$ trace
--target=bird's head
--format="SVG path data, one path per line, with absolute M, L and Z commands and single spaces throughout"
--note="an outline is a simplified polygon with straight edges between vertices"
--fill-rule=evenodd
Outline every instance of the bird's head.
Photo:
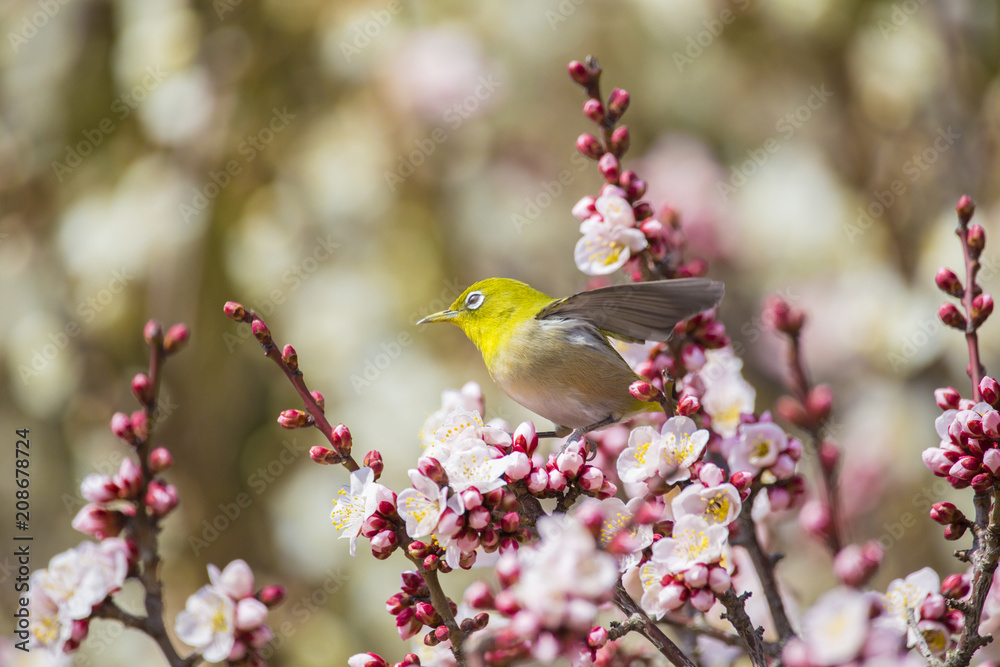
M 455 300 L 447 310 L 432 314 L 416 323 L 450 322 L 459 327 L 486 356 L 519 324 L 531 318 L 553 299 L 522 282 L 503 278 L 489 278 L 471 285 Z

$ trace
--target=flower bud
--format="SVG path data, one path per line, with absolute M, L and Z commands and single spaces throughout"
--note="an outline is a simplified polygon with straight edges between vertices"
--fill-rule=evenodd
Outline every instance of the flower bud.
M 598 166 L 600 171 L 607 181 L 611 183 L 616 183 L 620 175 L 620 164 L 618 158 L 614 155 L 610 153 L 606 153 L 599 158 Z
M 71 524 L 74 529 L 85 534 L 95 537 L 100 540 L 117 536 L 124 526 L 125 517 L 122 512 L 106 509 L 95 504 L 86 504 L 75 516 Z
M 983 227 L 978 224 L 969 225 L 967 236 L 967 242 L 972 259 L 978 259 L 980 256 L 985 245 L 985 233 Z
M 985 472 L 976 475 L 970 479 L 970 485 L 975 491 L 982 492 L 986 492 L 993 488 L 996 479 L 990 474 Z
M 946 267 L 938 268 L 935 281 L 939 289 L 953 297 L 960 298 L 964 295 L 964 289 L 959 279 L 955 273 Z
M 653 210 L 648 201 L 639 201 L 633 204 L 633 212 L 637 221 L 642 221 L 650 218 L 653 214 Z
M 589 133 L 583 133 L 576 139 L 576 147 L 579 152 L 585 156 L 592 159 L 597 160 L 604 154 L 604 150 L 599 141 L 595 136 Z
M 695 414 L 702 408 L 698 398 L 691 394 L 685 394 L 680 400 L 677 405 L 677 414 L 681 416 L 690 416 Z
M 186 325 L 182 324 L 175 324 L 169 328 L 164 337 L 163 344 L 164 351 L 169 354 L 177 351 L 186 343 L 190 335 L 190 331 Z
M 592 649 L 599 649 L 604 647 L 607 643 L 609 639 L 608 631 L 602 626 L 596 626 L 587 634 L 586 641 L 588 647 Z
M 964 514 L 953 504 L 949 502 L 938 502 L 933 505 L 929 513 L 931 519 L 936 522 L 942 525 L 947 525 L 965 519 Z
M 314 420 L 309 414 L 304 411 L 296 409 L 289 409 L 281 412 L 277 421 L 280 426 L 286 429 L 295 429 L 312 424 Z
M 698 610 L 707 613 L 716 602 L 716 598 L 712 591 L 706 588 L 701 588 L 691 593 L 690 602 L 693 607 Z
M 407 546 L 407 552 L 412 558 L 423 559 L 428 555 L 429 546 L 425 543 L 416 539 Z
M 805 504 L 802 509 L 799 516 L 800 524 L 804 530 L 816 537 L 825 541 L 831 536 L 833 528 L 833 520 L 832 513 L 828 505 L 819 501 L 814 500 Z
M 585 492 L 598 492 L 601 488 L 605 479 L 604 475 L 601 469 L 595 466 L 585 465 L 580 473 L 579 480 L 581 486 Z
M 709 573 L 709 568 L 705 565 L 701 563 L 696 563 L 686 570 L 683 574 L 684 581 L 690 588 L 702 588 L 707 585 Z
M 156 516 L 164 516 L 174 509 L 178 503 L 178 495 L 175 486 L 165 484 L 159 481 L 154 480 L 148 485 L 144 500 L 145 504 L 152 512 Z
M 959 540 L 965 533 L 967 529 L 967 524 L 963 522 L 964 523 L 957 523 L 946 525 L 944 532 L 944 539 L 951 541 Z
M 991 294 L 984 293 L 977 296 L 972 300 L 970 312 L 971 318 L 973 325 L 978 327 L 987 319 L 992 312 L 994 304 Z
M 489 510 L 482 506 L 478 506 L 469 512 L 468 525 L 473 529 L 478 531 L 483 529 L 490 525 L 491 521 L 491 514 Z
M 418 472 L 440 486 L 448 483 L 448 476 L 442 465 L 436 458 L 424 456 L 418 459 L 417 468 Z
M 632 397 L 640 401 L 649 402 L 657 400 L 661 395 L 658 389 L 649 382 L 644 380 L 639 380 L 632 383 L 629 387 L 629 391 Z
M 270 331 L 266 324 L 261 319 L 254 319 L 251 326 L 251 329 L 254 336 L 262 345 L 267 346 L 271 345 L 273 341 Z
M 390 530 L 384 530 L 371 538 L 371 546 L 372 554 L 376 559 L 383 560 L 389 557 L 398 545 L 398 539 L 394 531 Z
M 956 206 L 956 211 L 962 224 L 966 226 L 973 216 L 975 209 L 975 205 L 972 199 L 966 195 L 962 195 L 959 200 Z
M 274 607 L 281 603 L 284 600 L 286 593 L 285 589 L 281 586 L 277 585 L 269 585 L 262 588 L 258 595 L 258 599 L 268 607 Z
M 570 76 L 575 82 L 585 87 L 589 87 L 592 82 L 592 77 L 591 73 L 585 65 L 579 61 L 573 60 L 568 64 L 567 69 Z
M 832 406 L 833 394 L 831 388 L 827 385 L 821 384 L 812 388 L 809 392 L 806 398 L 805 406 L 807 413 L 812 420 L 816 422 L 823 421 L 829 416 Z
M 935 399 L 937 404 L 942 410 L 953 409 L 957 409 L 961 397 L 958 391 L 950 386 L 943 388 L 939 388 L 934 391 Z
M 224 304 L 224 312 L 226 316 L 235 321 L 240 322 L 245 321 L 247 314 L 246 309 L 238 302 L 229 301 Z
M 567 482 L 566 476 L 556 468 L 552 470 L 548 471 L 548 481 L 547 486 L 551 491 L 560 492 L 566 488 Z
M 124 499 L 131 499 L 137 496 L 142 480 L 142 470 L 131 458 L 127 457 L 123 459 L 118 472 L 114 476 L 112 481 L 119 489 L 119 498 Z
M 146 343 L 151 346 L 162 344 L 163 336 L 162 325 L 156 320 L 149 320 L 144 327 L 143 332 L 143 336 Z
M 941 592 L 946 598 L 953 599 L 961 599 L 968 595 L 971 589 L 971 582 L 968 575 L 958 574 L 953 574 L 946 577 L 943 581 L 941 587 Z
M 282 360 L 289 371 L 294 373 L 298 371 L 298 361 L 297 354 L 293 346 L 287 343 L 282 350 Z
M 119 412 L 114 414 L 111 420 L 110 425 L 112 431 L 116 436 L 130 444 L 135 444 L 135 434 L 132 422 L 128 416 L 123 413 Z
M 965 318 L 958 310 L 954 304 L 946 302 L 940 306 L 938 313 L 940 320 L 946 325 L 962 331 L 966 329 L 966 322 Z
M 417 618 L 425 625 L 433 627 L 439 624 L 442 621 L 431 603 L 422 601 L 418 601 L 414 607 Z
M 373 470 L 375 482 L 379 479 L 384 469 L 384 465 L 382 457 L 379 451 L 375 450 L 367 452 L 363 460 L 363 466 L 368 467 Z
M 708 585 L 711 590 L 718 595 L 724 594 L 731 586 L 731 578 L 727 571 L 722 567 L 714 566 L 709 569 Z
M 508 464 L 505 473 L 510 479 L 515 481 L 526 478 L 530 473 L 532 468 L 531 462 L 526 453 L 519 451 L 513 451 L 508 457 Z
M 346 455 L 350 454 L 352 447 L 352 436 L 348 428 L 343 424 L 338 424 L 333 430 L 331 439 L 331 443 L 335 450 L 342 455 Z
M 776 412 L 781 419 L 801 427 L 807 427 L 812 425 L 806 407 L 797 399 L 789 395 L 785 395 L 778 398 L 775 408 Z
M 883 552 L 877 543 L 873 541 L 861 546 L 854 544 L 847 545 L 837 553 L 833 566 L 834 572 L 841 581 L 846 585 L 857 588 L 863 586 L 875 573 L 882 562 Z
M 380 532 L 389 528 L 389 522 L 383 517 L 376 514 L 371 514 L 363 520 L 360 531 L 360 534 L 364 537 L 370 539 Z
M 131 384 L 131 388 L 134 396 L 144 405 L 148 405 L 152 399 L 153 388 L 148 377 L 145 373 L 137 373 L 134 377 Z
M 620 157 L 626 153 L 630 146 L 630 134 L 627 126 L 623 125 L 614 130 L 611 135 L 609 149 L 613 155 Z
M 583 105 L 583 113 L 588 119 L 597 124 L 600 124 L 604 121 L 606 116 L 603 104 L 597 99 L 590 98 L 585 101 Z
M 791 336 L 797 336 L 805 322 L 805 315 L 801 310 L 792 306 L 784 299 L 777 295 L 771 295 L 765 300 L 762 312 L 763 322 L 770 322 L 776 330 Z
M 117 486 L 111 478 L 97 473 L 90 473 L 82 480 L 80 492 L 84 499 L 94 503 L 106 503 L 119 498 L 119 490 Z
M 610 93 L 608 97 L 608 114 L 612 121 L 616 121 L 628 108 L 630 101 L 630 96 L 628 92 L 623 89 L 618 88 L 614 88 Z
M 325 399 L 324 395 L 320 392 L 316 390 L 310 391 L 310 395 L 316 403 L 320 409 L 325 411 Z
M 163 471 L 171 467 L 173 463 L 172 454 L 165 447 L 158 447 L 153 449 L 149 456 L 149 462 L 150 470 L 155 474 Z

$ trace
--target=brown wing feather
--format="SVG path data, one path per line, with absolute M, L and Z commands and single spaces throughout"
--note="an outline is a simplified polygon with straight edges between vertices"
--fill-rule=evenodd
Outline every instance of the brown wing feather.
M 615 337 L 630 341 L 667 341 L 676 323 L 699 312 L 712 308 L 720 302 L 724 293 L 723 283 L 703 278 L 678 279 L 611 286 L 580 293 L 551 303 L 536 315 L 537 319 L 561 318 L 582 320 Z

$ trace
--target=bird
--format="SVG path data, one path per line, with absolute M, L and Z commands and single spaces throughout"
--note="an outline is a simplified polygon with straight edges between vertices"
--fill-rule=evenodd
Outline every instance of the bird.
M 723 283 L 705 278 L 683 278 L 607 286 L 555 299 L 520 281 L 506 278 L 488 278 L 472 284 L 445 310 L 426 316 L 416 324 L 449 322 L 459 327 L 478 349 L 493 380 L 507 396 L 534 413 L 553 422 L 555 437 L 570 434 L 569 443 L 592 431 L 614 424 L 641 412 L 661 408 L 660 404 L 634 398 L 628 389 L 632 383 L 644 379 L 635 372 L 612 345 L 611 338 L 626 342 L 667 341 L 679 321 L 719 305 L 724 293 Z

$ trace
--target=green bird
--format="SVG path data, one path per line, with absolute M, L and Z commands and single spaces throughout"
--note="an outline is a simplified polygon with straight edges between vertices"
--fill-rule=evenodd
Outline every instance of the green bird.
M 459 327 L 478 348 L 493 380 L 512 400 L 556 424 L 556 435 L 562 436 L 573 431 L 573 440 L 589 431 L 613 424 L 640 412 L 660 408 L 659 404 L 639 400 L 630 395 L 629 386 L 641 379 L 615 349 L 608 337 L 627 342 L 668 341 L 677 322 L 718 305 L 724 293 L 724 284 L 704 278 L 687 278 L 610 286 L 555 299 L 517 280 L 491 277 L 471 285 L 448 309 L 423 318 L 417 324 L 448 321 Z

